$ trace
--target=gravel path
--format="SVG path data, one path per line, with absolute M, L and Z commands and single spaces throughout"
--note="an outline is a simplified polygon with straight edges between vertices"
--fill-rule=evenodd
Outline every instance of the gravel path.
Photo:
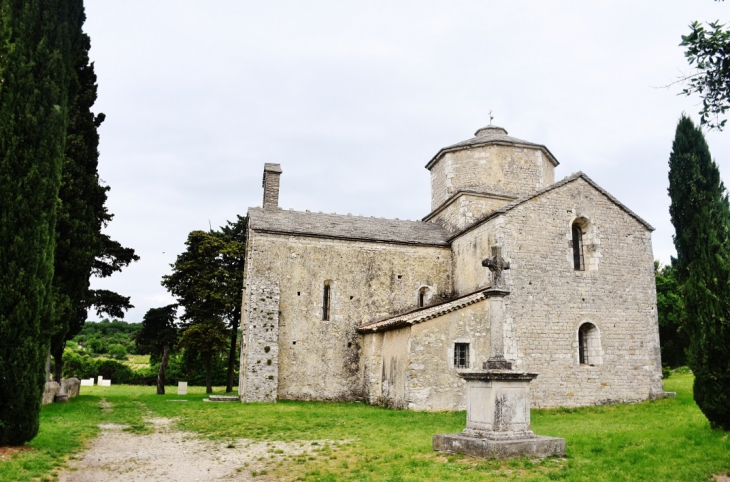
M 99 426 L 101 431 L 98 437 L 92 441 L 88 450 L 69 461 L 69 468 L 59 474 L 59 482 L 138 481 L 179 481 L 183 482 L 231 480 L 266 480 L 268 477 L 252 477 L 253 472 L 259 472 L 272 464 L 276 464 L 286 456 L 301 454 L 314 441 L 300 442 L 265 442 L 240 439 L 227 443 L 202 439 L 195 434 L 176 430 L 172 419 L 157 418 L 146 421 L 156 427 L 153 434 L 140 434 L 124 431 L 125 426 L 109 424 Z M 320 445 L 330 441 L 317 441 Z

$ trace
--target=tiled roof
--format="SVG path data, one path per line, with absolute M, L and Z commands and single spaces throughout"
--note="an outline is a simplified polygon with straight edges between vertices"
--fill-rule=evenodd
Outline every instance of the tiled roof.
M 361 333 L 369 333 L 381 331 L 386 331 L 426 321 L 460 309 L 488 298 L 485 292 L 487 288 L 482 290 L 465 295 L 434 305 L 414 310 L 401 314 L 363 324 L 357 329 Z
M 318 213 L 279 209 L 273 210 L 258 208 L 250 208 L 248 212 L 250 226 L 254 231 L 320 237 L 420 245 L 441 246 L 449 246 L 447 233 L 440 225 L 425 222 L 346 215 Z
M 430 169 L 444 153 L 488 144 L 496 144 L 520 146 L 538 148 L 542 150 L 547 154 L 550 161 L 557 167 L 559 163 L 546 146 L 523 140 L 507 135 L 506 131 L 500 128 L 486 128 L 476 131 L 480 134 L 474 137 L 443 148 L 427 163 L 426 168 Z

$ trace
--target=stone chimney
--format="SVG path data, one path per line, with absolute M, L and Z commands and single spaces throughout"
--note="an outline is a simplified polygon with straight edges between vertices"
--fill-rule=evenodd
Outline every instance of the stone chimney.
M 274 209 L 278 209 L 280 178 L 282 171 L 280 164 L 269 163 L 265 163 L 263 179 L 263 183 L 262 183 L 264 191 L 263 202 L 263 207 L 265 210 Z

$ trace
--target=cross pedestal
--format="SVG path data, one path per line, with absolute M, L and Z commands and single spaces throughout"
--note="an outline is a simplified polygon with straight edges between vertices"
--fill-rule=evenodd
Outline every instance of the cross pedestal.
M 433 436 L 433 450 L 464 454 L 476 457 L 494 458 L 529 457 L 546 457 L 565 454 L 565 439 L 535 435 L 530 429 L 530 382 L 537 377 L 537 373 L 525 373 L 512 371 L 512 363 L 504 358 L 504 331 L 505 313 L 504 298 L 510 294 L 502 276 L 502 271 L 510 268 L 510 263 L 501 258 L 501 248 L 496 246 L 492 248 L 492 257 L 483 260 L 482 265 L 492 271 L 492 286 L 484 292 L 487 298 L 488 319 L 490 326 L 490 357 L 484 364 L 484 371 L 461 371 L 457 373 L 467 382 L 467 426 L 460 434 L 437 434 Z
M 533 373 L 522 373 L 505 370 L 484 370 L 482 371 L 463 371 L 458 374 L 467 380 L 467 427 L 459 434 L 437 434 L 433 436 L 433 449 L 437 451 L 466 454 L 474 457 L 489 458 L 535 457 L 540 458 L 565 454 L 565 439 L 535 435 L 530 429 L 530 402 L 529 383 L 538 375 Z

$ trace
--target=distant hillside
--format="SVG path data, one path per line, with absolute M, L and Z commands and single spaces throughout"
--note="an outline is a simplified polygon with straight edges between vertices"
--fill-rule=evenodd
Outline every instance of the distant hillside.
M 112 345 L 120 345 L 124 347 L 128 353 L 137 353 L 136 346 L 134 339 L 136 335 L 142 327 L 142 323 L 127 323 L 122 321 L 106 319 L 100 322 L 85 322 L 81 332 L 72 340 L 83 347 L 87 352 L 99 354 L 107 353 Z

